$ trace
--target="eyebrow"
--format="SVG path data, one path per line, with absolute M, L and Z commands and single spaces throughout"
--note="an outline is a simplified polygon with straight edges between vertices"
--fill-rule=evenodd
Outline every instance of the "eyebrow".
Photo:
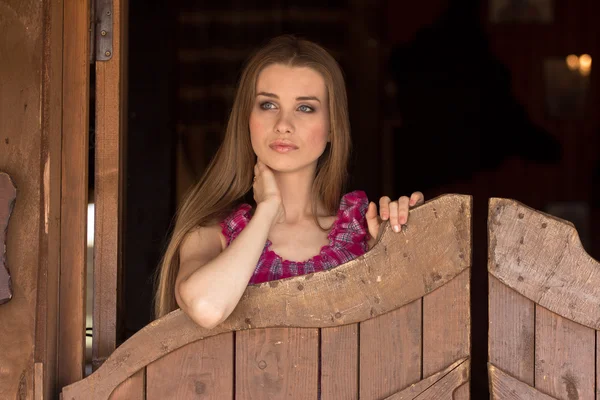
M 315 96 L 302 96 L 296 98 L 297 101 L 301 101 L 314 100 L 320 103 L 320 100 Z M 261 92 L 257 93 L 257 96 L 263 95 L 262 96 L 270 97 L 276 99 L 280 99 L 278 98 L 280 97 L 275 94 L 266 92 Z

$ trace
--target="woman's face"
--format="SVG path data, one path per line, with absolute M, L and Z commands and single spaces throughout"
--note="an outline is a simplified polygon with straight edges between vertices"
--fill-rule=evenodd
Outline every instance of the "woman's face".
M 330 129 L 328 95 L 324 79 L 320 73 L 308 67 L 291 67 L 280 64 L 273 64 L 262 70 L 258 77 L 256 85 L 256 95 L 250 116 L 249 125 L 253 149 L 258 158 L 275 171 L 284 172 L 293 172 L 307 168 L 316 168 L 318 159 L 323 153 L 327 143 Z

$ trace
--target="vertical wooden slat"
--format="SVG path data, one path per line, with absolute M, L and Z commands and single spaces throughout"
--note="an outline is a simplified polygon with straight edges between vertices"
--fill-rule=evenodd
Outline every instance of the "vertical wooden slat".
M 44 13 L 44 33 L 42 99 L 42 154 L 43 166 L 42 205 L 41 209 L 44 216 L 44 221 L 41 227 L 40 256 L 38 282 L 38 296 L 36 308 L 36 322 L 34 359 L 36 363 L 42 363 L 42 387 L 36 386 L 36 397 L 39 393 L 46 399 L 54 398 L 57 392 L 56 383 L 57 365 L 59 277 L 60 263 L 60 218 L 61 196 L 62 102 L 63 34 L 63 0 L 43 1 Z
M 600 331 L 596 331 L 596 400 L 600 399 Z
M 110 395 L 109 400 L 146 400 L 146 369 L 144 368 L 133 375 L 119 385 Z
M 267 399 L 282 398 L 317 399 L 319 359 L 318 355 L 319 339 L 319 330 L 304 328 L 268 328 L 236 332 L 236 384 L 235 393 L 236 399 Z
M 33 389 L 34 396 L 34 400 L 44 400 L 45 396 L 44 395 L 44 367 L 43 369 L 44 364 L 41 362 L 35 362 L 34 367 L 34 391 Z
M 423 378 L 432 375 L 462 358 L 470 356 L 470 269 L 467 269 L 452 280 L 423 298 Z M 461 398 L 455 392 L 455 399 L 469 399 L 468 391 L 459 388 Z
M 396 310 L 361 323 L 360 328 L 360 399 L 377 399 L 389 396 L 398 391 L 421 379 L 422 325 L 422 300 L 419 299 Z
M 547 394 L 562 399 L 578 399 L 583 400 L 594 399 L 595 379 L 595 330 L 576 323 L 551 312 L 543 307 L 536 305 L 536 331 L 535 354 L 535 388 Z
M 358 338 L 359 327 L 357 323 L 344 326 L 331 328 L 325 328 L 321 330 L 321 400 L 351 399 L 358 399 L 358 343 Z
M 147 366 L 147 400 L 176 399 L 182 400 L 202 398 L 203 399 L 224 400 L 233 398 L 234 372 L 234 333 L 226 333 L 189 344 L 169 354 Z
M 535 304 L 531 301 L 505 285 L 496 278 L 490 275 L 489 280 L 489 362 L 515 378 L 534 387 L 535 310 Z
M 89 112 L 89 43 L 90 5 L 89 0 L 64 2 L 64 26 L 69 28 L 64 30 L 63 75 L 63 113 L 61 227 L 61 260 L 59 317 L 58 382 L 60 388 L 83 378 L 84 371 L 85 343 L 85 287 L 88 184 L 88 134 Z
M 125 62 L 127 57 L 122 50 L 123 37 L 126 31 L 126 19 L 124 13 L 128 6 L 127 0 L 113 0 L 112 14 L 113 18 L 112 35 L 113 42 L 112 57 L 109 61 L 96 61 L 96 89 L 95 172 L 94 201 L 95 205 L 94 252 L 94 279 L 92 363 L 95 370 L 114 350 L 117 342 L 116 333 L 118 324 L 117 317 L 117 302 L 119 295 L 119 278 L 121 274 L 123 193 L 125 128 L 126 90 L 126 79 Z

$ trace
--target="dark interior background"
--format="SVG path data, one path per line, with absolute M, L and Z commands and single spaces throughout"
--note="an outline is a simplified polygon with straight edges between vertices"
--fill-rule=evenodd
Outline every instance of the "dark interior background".
M 553 99 L 560 106 L 551 114 L 547 105 L 551 94 L 546 85 L 559 79 L 545 74 L 547 59 L 563 60 L 569 54 L 598 56 L 600 50 L 598 20 L 600 4 L 597 0 L 554 0 L 551 21 L 518 20 L 526 1 L 515 0 L 517 21 L 495 22 L 490 14 L 490 0 L 431 0 L 420 2 L 388 0 L 330 0 L 327 5 L 315 0 L 225 0 L 218 2 L 194 0 L 130 0 L 129 63 L 129 97 L 123 291 L 120 301 L 120 339 L 124 340 L 151 321 L 153 275 L 167 240 L 174 211 L 185 192 L 200 175 L 219 144 L 242 63 L 250 52 L 275 35 L 294 32 L 325 45 L 339 61 L 347 77 L 354 148 L 349 189 L 364 189 L 372 200 L 384 194 L 394 197 L 420 189 L 428 199 L 447 193 L 470 194 L 474 201 L 472 288 L 473 348 L 472 396 L 487 396 L 487 335 L 487 253 L 487 201 L 491 196 L 516 199 L 533 208 L 573 220 L 589 253 L 598 260 L 600 245 L 600 145 L 598 80 L 594 68 L 584 81 L 589 85 L 581 108 L 570 91 Z

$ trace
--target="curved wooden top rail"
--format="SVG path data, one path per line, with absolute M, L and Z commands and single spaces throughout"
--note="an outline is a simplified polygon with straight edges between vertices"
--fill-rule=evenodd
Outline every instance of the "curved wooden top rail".
M 128 377 L 155 360 L 191 342 L 225 332 L 255 328 L 278 327 L 331 327 L 364 321 L 396 309 L 421 297 L 446 283 L 471 265 L 471 197 L 463 195 L 445 195 L 432 200 L 412 210 L 409 223 L 401 233 L 394 233 L 388 224 L 384 225 L 379 241 L 368 253 L 352 261 L 327 271 L 249 286 L 233 313 L 223 324 L 211 330 L 202 329 L 191 321 L 181 310 L 177 310 L 149 324 L 116 349 L 100 368 L 87 378 L 63 388 L 63 399 L 107 399 L 112 391 Z
M 489 244 L 488 271 L 505 284 L 536 303 L 563 317 L 597 330 L 600 329 L 600 264 L 585 252 L 581 244 L 578 234 L 573 225 L 569 222 L 535 210 L 519 202 L 509 199 L 491 198 L 489 204 L 488 226 L 489 234 Z

